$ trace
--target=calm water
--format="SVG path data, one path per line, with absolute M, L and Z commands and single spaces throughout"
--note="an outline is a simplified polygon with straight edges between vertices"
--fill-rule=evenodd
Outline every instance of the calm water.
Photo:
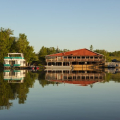
M 31 120 L 35 119 L 36 120 L 73 120 L 77 119 L 86 120 L 120 120 L 120 73 L 110 73 L 110 71 L 104 72 L 90 72 L 82 71 L 84 72 L 79 71 L 75 72 L 74 71 L 70 72 L 71 71 L 44 72 L 20 71 L 8 71 L 0 72 L 0 120 L 24 120 L 26 119 Z

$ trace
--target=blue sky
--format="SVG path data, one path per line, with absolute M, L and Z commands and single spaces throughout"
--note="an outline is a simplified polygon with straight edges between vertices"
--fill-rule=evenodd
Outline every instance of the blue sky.
M 64 49 L 64 48 L 72 50 L 84 48 L 89 48 L 92 44 L 94 49 L 104 49 L 108 51 L 116 51 L 120 50 L 120 0 L 0 0 L 0 27 L 7 28 L 14 30 L 14 36 L 18 37 L 20 32 L 21 33 L 25 33 L 27 36 L 28 40 L 30 43 L 34 48 L 36 53 L 39 51 L 42 46 L 49 47 L 53 47 L 57 48 L 57 45 L 60 49 Z

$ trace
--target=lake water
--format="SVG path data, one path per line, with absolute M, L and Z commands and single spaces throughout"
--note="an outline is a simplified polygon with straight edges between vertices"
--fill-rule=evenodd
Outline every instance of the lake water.
M 66 71 L 36 71 L 15 70 L 11 71 L 7 70 L 0 73 L 0 119 L 3 120 L 26 120 L 24 119 L 33 120 L 71 120 L 109 120 L 120 120 L 120 72 L 100 71 L 102 72 L 96 71 Z

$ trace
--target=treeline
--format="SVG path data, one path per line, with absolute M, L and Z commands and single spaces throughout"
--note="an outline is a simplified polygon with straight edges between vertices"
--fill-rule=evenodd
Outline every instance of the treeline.
M 39 63 L 44 64 L 45 64 L 45 56 L 48 55 L 58 53 L 70 51 L 67 49 L 60 50 L 57 46 L 57 48 L 51 47 L 50 48 L 42 46 L 38 53 L 38 55 Z
M 9 29 L 7 29 L 1 28 L 0 31 L 0 66 L 3 65 L 3 60 L 5 56 L 7 56 L 8 53 L 23 53 L 24 55 L 24 57 L 29 64 L 33 63 L 33 61 L 37 61 L 36 64 L 36 65 L 43 64 L 44 66 L 45 62 L 45 55 L 53 54 L 62 52 L 66 52 L 70 50 L 66 49 L 61 50 L 57 47 L 58 48 L 50 47 L 50 48 L 42 46 L 39 51 L 38 54 L 35 54 L 33 46 L 31 46 L 29 45 L 29 41 L 27 40 L 27 36 L 24 34 L 22 34 L 20 33 L 18 38 L 13 35 L 13 30 Z M 91 44 L 90 49 L 91 50 L 98 53 L 102 54 L 106 57 L 106 61 L 112 61 L 112 59 L 116 59 L 116 60 L 120 61 L 120 51 L 109 52 L 105 50 L 98 50 L 100 49 L 93 50 L 93 46 Z
M 106 59 L 107 62 L 109 62 L 113 60 L 114 59 L 116 59 L 116 61 L 120 61 L 120 51 L 109 52 L 105 50 L 101 50 L 97 49 L 93 51 L 104 55 Z
M 50 54 L 54 54 L 57 53 L 71 51 L 67 49 L 65 49 L 61 50 L 57 48 L 52 47 L 48 48 L 43 46 L 42 47 L 39 52 L 38 55 L 39 61 L 43 63 L 44 65 L 45 63 L 45 56 Z M 105 50 L 95 49 L 97 50 L 92 50 L 94 52 L 102 54 L 105 56 L 107 62 L 109 62 L 113 60 L 113 59 L 117 59 L 115 60 L 120 61 L 120 51 L 109 52 Z M 89 48 L 91 49 L 91 47 Z
M 28 63 L 31 63 L 32 61 L 37 59 L 35 54 L 34 49 L 33 47 L 29 45 L 29 43 L 27 39 L 27 36 L 24 34 L 19 34 L 19 37 L 17 38 L 13 36 L 13 30 L 9 29 L 7 29 L 1 28 L 0 31 L 0 65 L 3 65 L 3 60 L 5 56 L 7 56 L 8 53 L 23 53 L 24 55 L 24 57 Z

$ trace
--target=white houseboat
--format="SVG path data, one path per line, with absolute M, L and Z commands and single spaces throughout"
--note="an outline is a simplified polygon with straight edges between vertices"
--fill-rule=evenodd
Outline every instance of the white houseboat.
M 26 65 L 26 59 L 25 61 L 23 53 L 8 53 L 8 56 L 6 57 L 4 57 L 4 67 L 25 67 Z

